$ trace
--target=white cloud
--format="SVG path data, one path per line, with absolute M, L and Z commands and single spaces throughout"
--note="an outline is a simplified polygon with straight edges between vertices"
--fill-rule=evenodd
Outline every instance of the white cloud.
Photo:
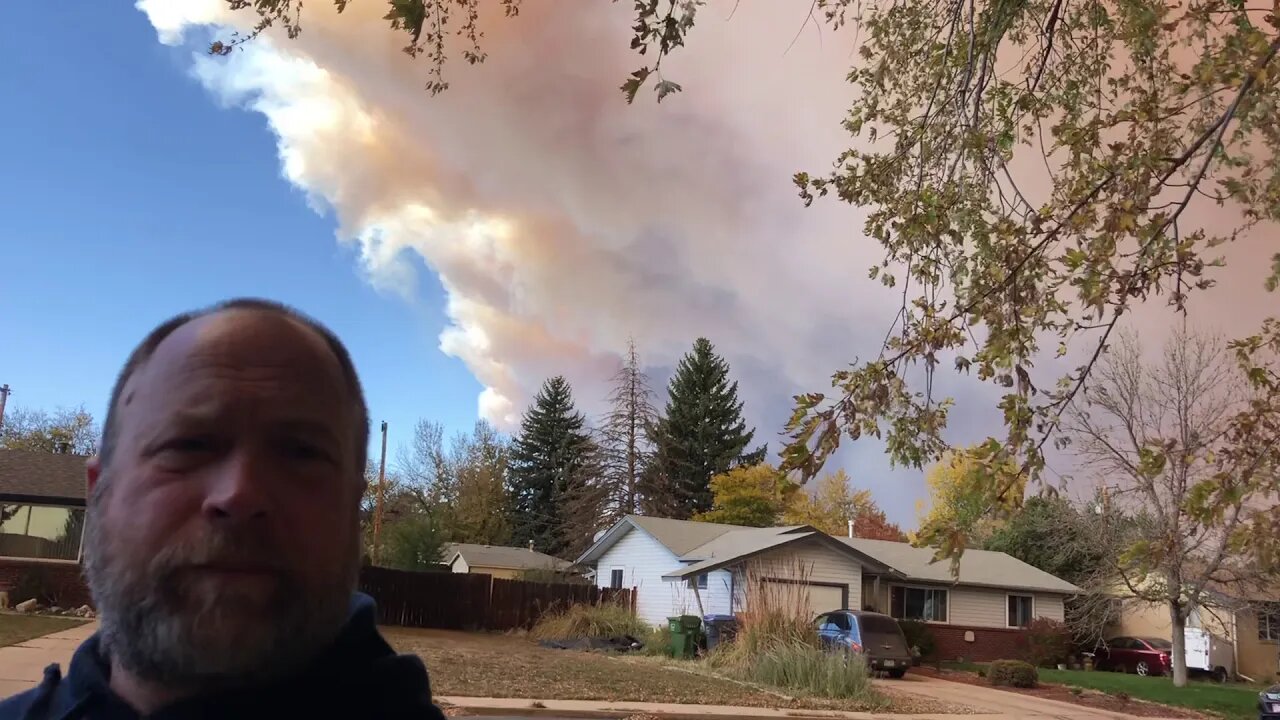
M 876 353 L 899 298 L 866 279 L 866 268 L 881 258 L 879 247 L 861 236 L 861 213 L 833 200 L 804 209 L 789 181 L 795 170 L 823 170 L 849 140 L 839 125 L 852 91 L 845 81 L 853 39 L 809 26 L 790 49 L 793 34 L 805 21 L 807 4 L 724 2 L 703 11 L 688 47 L 663 67 L 687 89 L 658 106 L 645 93 L 629 108 L 616 87 L 641 60 L 628 50 L 628 8 L 614 3 L 526 3 L 518 18 L 485 25 L 488 62 L 471 68 L 456 58 L 447 69 L 454 88 L 433 99 L 423 89 L 428 66 L 403 55 L 375 3 L 352 3 L 340 18 L 325 3 L 306 6 L 301 37 L 291 41 L 264 36 L 225 58 L 193 50 L 193 74 L 217 99 L 261 113 L 277 136 L 283 175 L 337 220 L 339 240 L 356 246 L 363 274 L 380 290 L 412 300 L 420 265 L 440 275 L 451 325 L 440 337 L 441 350 L 462 360 L 485 388 L 478 400 L 478 413 L 510 429 L 542 380 L 553 373 L 569 376 L 585 409 L 598 409 L 619 354 L 633 335 L 648 364 L 669 369 L 698 335 L 709 337 L 733 364 L 751 420 L 775 449 L 793 392 L 825 388 L 831 371 Z M 863 445 L 843 457 L 856 483 L 873 488 L 893 517 L 908 522 L 922 485 L 919 473 L 889 473 L 879 445 Z M 139 0 L 164 43 L 177 43 L 193 27 L 254 20 L 252 13 L 229 14 L 221 0 Z M 958 439 L 970 440 L 998 430 L 988 405 L 958 409 Z

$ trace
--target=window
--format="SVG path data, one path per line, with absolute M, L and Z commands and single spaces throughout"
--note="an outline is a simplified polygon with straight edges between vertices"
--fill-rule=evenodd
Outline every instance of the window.
M 1028 626 L 1032 620 L 1034 601 L 1031 595 L 1015 595 L 1009 594 L 1007 598 L 1007 623 L 1010 628 L 1020 628 Z
M 622 589 L 624 581 L 624 568 L 615 568 L 611 570 L 609 587 L 613 589 Z
M 1260 640 L 1273 641 L 1280 641 L 1280 602 L 1268 602 L 1261 605 L 1257 610 L 1258 626 L 1258 636 Z
M 84 508 L 76 508 L 34 505 L 2 504 L 0 508 L 0 556 L 8 557 L 74 561 L 79 559 L 82 532 L 84 525 Z
M 894 586 L 891 590 L 890 615 L 896 619 L 915 620 L 930 622 L 947 622 L 948 591 L 940 589 Z
M 828 616 L 828 622 L 837 629 L 841 631 L 847 632 L 852 629 L 852 625 L 848 616 L 842 613 L 834 613 Z
M 688 587 L 691 589 L 695 587 L 695 581 L 697 589 L 704 590 L 708 588 L 708 576 L 705 572 L 696 576 L 696 581 L 694 577 L 688 580 Z

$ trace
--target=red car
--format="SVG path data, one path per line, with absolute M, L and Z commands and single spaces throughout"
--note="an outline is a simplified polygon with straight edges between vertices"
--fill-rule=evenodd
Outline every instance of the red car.
M 1170 670 L 1172 645 L 1171 641 L 1155 638 L 1117 637 L 1107 641 L 1096 653 L 1096 662 L 1098 669 L 1132 673 L 1144 676 L 1165 674 Z

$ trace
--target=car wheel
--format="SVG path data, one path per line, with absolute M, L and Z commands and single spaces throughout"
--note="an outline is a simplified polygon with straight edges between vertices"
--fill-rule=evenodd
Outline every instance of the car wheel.
M 887 671 L 888 677 L 894 679 L 902 679 L 906 673 L 906 669 L 896 669 Z
M 1150 673 L 1150 669 L 1148 665 L 1145 661 L 1140 661 L 1135 665 L 1134 670 L 1135 673 L 1140 676 L 1148 676 Z
M 1229 679 L 1229 675 L 1227 671 L 1224 667 L 1219 666 L 1214 669 L 1211 674 L 1213 681 L 1220 683 L 1224 683 Z

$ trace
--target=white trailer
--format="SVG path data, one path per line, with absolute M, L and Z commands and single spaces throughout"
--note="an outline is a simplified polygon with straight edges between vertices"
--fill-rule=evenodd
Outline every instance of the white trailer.
M 1216 680 L 1223 681 L 1235 675 L 1234 645 L 1230 640 L 1213 634 L 1202 628 L 1186 628 L 1184 634 L 1186 663 L 1189 671 L 1197 671 L 1211 674 Z

